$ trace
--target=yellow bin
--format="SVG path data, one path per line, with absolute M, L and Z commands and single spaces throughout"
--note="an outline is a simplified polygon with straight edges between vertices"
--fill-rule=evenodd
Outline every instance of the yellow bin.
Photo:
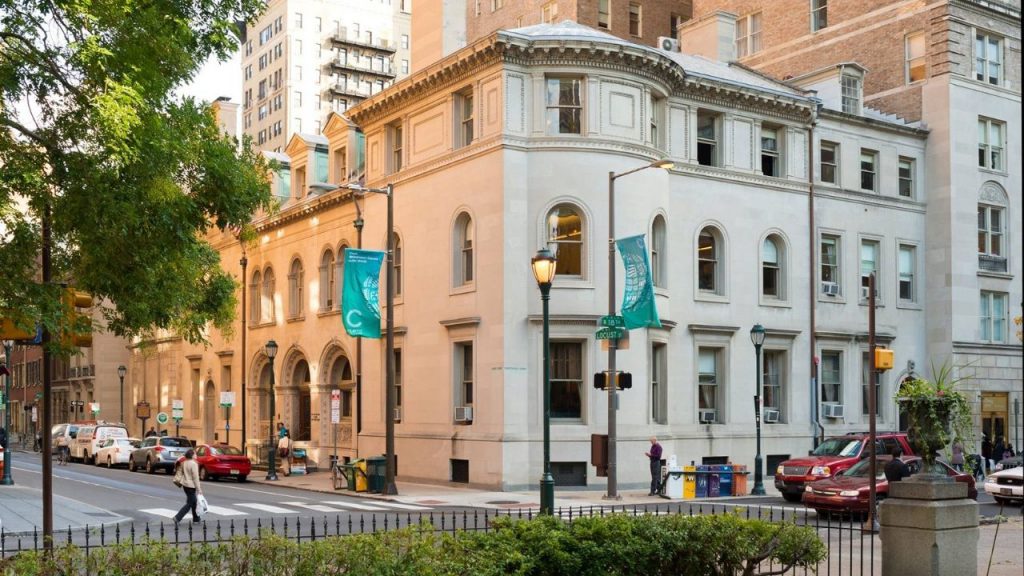
M 696 491 L 696 466 L 683 466 L 683 499 L 694 499 Z
M 357 460 L 355 463 L 356 468 L 355 481 L 356 492 L 366 492 L 368 487 L 367 476 L 367 464 L 365 460 Z

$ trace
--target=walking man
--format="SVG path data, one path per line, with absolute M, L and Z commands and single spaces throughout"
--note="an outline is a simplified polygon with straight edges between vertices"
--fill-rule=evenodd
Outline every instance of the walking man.
M 194 449 L 188 449 L 185 454 L 185 460 L 181 463 L 179 471 L 175 474 L 175 480 L 181 484 L 186 496 L 186 503 L 178 512 L 174 517 L 174 524 L 179 523 L 190 510 L 192 517 L 192 521 L 196 523 L 200 522 L 200 517 L 197 512 L 197 494 L 202 494 L 200 482 L 198 466 L 194 459 L 195 453 Z
M 662 447 L 658 442 L 656 436 L 650 437 L 651 449 L 644 454 L 649 458 L 650 462 L 651 483 L 649 496 L 656 495 L 659 491 L 660 485 L 661 467 Z

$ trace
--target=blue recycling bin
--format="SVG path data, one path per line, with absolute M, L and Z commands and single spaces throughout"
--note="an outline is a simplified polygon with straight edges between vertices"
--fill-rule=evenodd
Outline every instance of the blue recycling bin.
M 716 498 L 720 496 L 720 487 L 721 477 L 717 465 L 709 465 L 708 498 Z
M 733 493 L 732 489 L 733 483 L 733 465 L 719 465 L 718 467 L 720 479 L 719 482 L 719 496 L 731 496 Z
M 696 484 L 696 498 L 706 498 L 708 494 L 709 481 L 708 466 L 701 465 L 697 467 Z

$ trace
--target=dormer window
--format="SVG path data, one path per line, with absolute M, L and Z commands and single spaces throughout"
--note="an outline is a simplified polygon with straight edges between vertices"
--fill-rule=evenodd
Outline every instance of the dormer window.
M 861 115 L 862 111 L 862 80 L 860 76 L 844 71 L 841 75 L 841 100 L 842 112 L 855 115 Z

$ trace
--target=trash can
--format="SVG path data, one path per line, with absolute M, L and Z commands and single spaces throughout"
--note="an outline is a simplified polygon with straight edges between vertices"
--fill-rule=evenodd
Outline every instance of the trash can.
M 696 474 L 696 498 L 704 498 L 708 497 L 709 480 L 710 476 L 708 472 L 708 466 L 701 465 L 697 467 Z
M 732 495 L 733 473 L 733 465 L 719 465 L 717 467 L 719 471 L 719 495 L 724 497 Z
M 747 495 L 747 474 L 748 474 L 746 465 L 734 465 L 733 484 L 733 496 L 742 496 Z
M 683 470 L 676 466 L 668 468 L 664 494 L 667 498 L 674 499 L 679 499 L 683 498 L 684 487 Z
M 721 480 L 718 468 L 720 467 L 716 465 L 710 465 L 706 467 L 708 471 L 708 489 L 707 497 L 712 498 L 716 498 L 720 496 L 720 484 Z
M 377 457 L 370 457 L 366 459 L 366 470 L 368 485 L 368 491 L 372 493 L 384 493 L 386 474 L 386 462 L 387 460 L 385 456 L 379 456 Z
M 358 459 L 352 462 L 354 466 L 354 481 L 355 491 L 360 492 L 366 492 L 368 488 L 367 461 L 363 459 Z
M 690 466 L 683 467 L 683 499 L 691 499 L 695 498 L 697 481 L 696 466 Z
M 297 448 L 290 451 L 289 457 L 291 458 L 290 467 L 290 473 L 294 475 L 304 475 L 307 471 L 307 453 L 305 448 Z

